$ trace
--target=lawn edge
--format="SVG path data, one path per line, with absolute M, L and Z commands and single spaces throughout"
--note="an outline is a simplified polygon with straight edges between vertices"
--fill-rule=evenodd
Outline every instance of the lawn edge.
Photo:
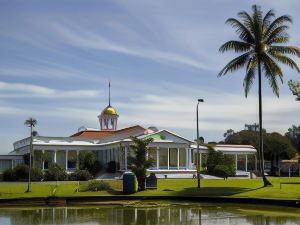
M 141 201 L 152 200 L 164 200 L 185 201 L 202 203 L 233 203 L 250 204 L 254 205 L 257 204 L 261 205 L 280 206 L 284 206 L 291 207 L 300 208 L 300 199 L 280 199 L 258 198 L 232 197 L 217 197 L 195 196 L 133 196 L 131 195 L 127 196 L 124 195 L 120 196 L 86 196 L 64 197 L 34 197 L 16 198 L 0 199 L 1 206 L 0 207 L 1 208 L 9 206 L 61 206 L 78 205 L 99 204 L 104 203 L 108 201 L 124 201 L 137 200 Z

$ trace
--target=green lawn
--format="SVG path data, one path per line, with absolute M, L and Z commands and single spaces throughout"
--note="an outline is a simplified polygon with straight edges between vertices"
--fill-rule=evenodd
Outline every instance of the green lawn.
M 196 179 L 164 179 L 158 180 L 158 190 L 149 190 L 133 194 L 133 196 L 197 196 L 230 197 L 238 198 L 239 197 L 257 198 L 278 199 L 300 199 L 300 185 L 283 185 L 281 190 L 279 183 L 280 181 L 289 182 L 300 182 L 300 178 L 272 178 L 271 180 L 273 187 L 262 188 L 262 180 L 201 180 L 201 189 L 199 192 L 196 187 Z M 27 188 L 27 183 L 15 182 L 0 182 L 0 198 L 12 198 L 35 197 L 44 197 L 51 196 L 53 190 L 56 186 L 56 182 L 32 182 L 32 193 L 24 193 Z M 59 182 L 58 181 L 55 196 L 61 197 L 74 196 L 101 196 L 122 195 L 122 180 L 111 180 L 113 181 L 108 181 L 113 189 L 112 191 L 84 192 L 75 192 L 78 186 L 78 182 L 69 181 L 63 182 Z M 79 186 L 81 187 L 87 183 L 85 182 L 80 182 Z

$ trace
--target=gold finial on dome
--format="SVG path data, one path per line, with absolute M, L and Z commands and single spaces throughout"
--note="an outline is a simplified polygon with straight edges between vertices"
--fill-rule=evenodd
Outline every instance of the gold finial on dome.
M 108 105 L 101 113 L 98 117 L 99 118 L 100 128 L 102 130 L 116 130 L 117 128 L 117 121 L 119 116 L 118 115 L 116 110 L 112 105 L 111 107 L 110 94 L 110 89 L 111 85 L 109 80 L 109 100 Z
M 116 109 L 113 107 L 109 105 L 110 106 L 108 106 L 103 110 L 101 114 L 106 115 L 118 115 Z

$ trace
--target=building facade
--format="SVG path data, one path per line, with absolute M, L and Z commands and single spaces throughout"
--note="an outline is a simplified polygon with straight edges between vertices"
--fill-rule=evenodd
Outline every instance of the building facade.
M 127 156 L 134 154 L 130 147 L 132 143 L 131 138 L 132 136 L 143 139 L 149 138 L 153 138 L 153 142 L 149 144 L 147 157 L 151 157 L 154 162 L 153 167 L 149 168 L 150 171 L 160 173 L 195 172 L 195 161 L 196 147 L 193 141 L 187 139 L 166 129 L 158 130 L 153 126 L 147 129 L 137 125 L 121 129 L 117 128 L 119 116 L 116 109 L 110 105 L 110 100 L 109 105 L 104 109 L 98 117 L 99 121 L 100 129 L 90 129 L 82 127 L 74 134 L 69 137 L 34 136 L 33 140 L 33 166 L 37 166 L 46 171 L 51 162 L 56 163 L 70 172 L 78 168 L 79 164 L 79 156 L 82 151 L 93 151 L 102 165 L 106 166 L 111 162 L 115 162 L 116 170 L 123 172 L 130 169 L 130 163 Z M 256 170 L 256 148 L 246 145 L 217 145 L 213 148 L 217 151 L 221 151 L 225 154 L 231 155 L 235 161 L 236 169 L 240 171 L 251 171 Z M 15 142 L 13 151 L 4 156 L 0 156 L 0 171 L 7 168 L 11 168 L 23 161 L 22 156 L 30 152 L 30 137 Z M 207 155 L 210 150 L 204 146 L 200 146 L 200 164 L 204 166 L 207 159 Z

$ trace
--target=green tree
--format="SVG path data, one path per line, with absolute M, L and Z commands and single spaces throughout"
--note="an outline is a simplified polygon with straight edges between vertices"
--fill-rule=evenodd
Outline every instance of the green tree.
M 279 159 L 289 159 L 293 157 L 296 153 L 296 149 L 292 145 L 291 141 L 287 137 L 275 132 L 271 133 L 263 132 L 264 146 L 264 158 L 271 161 L 271 173 L 274 174 L 275 172 L 275 165 L 278 165 Z M 251 145 L 257 149 L 259 145 L 258 138 L 257 139 L 258 133 L 254 131 L 243 130 L 233 134 L 227 138 L 226 144 L 230 144 Z
M 98 161 L 95 153 L 90 151 L 80 151 L 79 156 L 79 166 L 80 170 L 87 170 L 89 171 L 91 175 L 95 176 L 101 171 L 102 167 L 102 165 L 100 161 Z
M 296 96 L 296 100 L 299 101 L 300 101 L 300 82 L 298 82 L 290 80 L 288 83 L 288 85 L 293 94 L 294 95 Z
M 128 156 L 128 161 L 131 162 L 131 166 L 130 164 L 132 170 L 136 176 L 138 181 L 138 190 L 140 191 L 145 190 L 145 182 L 147 169 L 153 165 L 153 160 L 149 158 L 149 159 L 146 158 L 147 152 L 147 147 L 153 140 L 152 138 L 144 139 L 140 139 L 135 137 L 131 137 L 131 139 L 133 143 L 130 147 L 133 151 L 134 152 L 133 156 Z
M 255 78 L 256 71 L 258 74 L 259 111 L 259 148 L 260 167 L 263 180 L 265 186 L 271 185 L 271 184 L 264 175 L 264 163 L 262 121 L 262 71 L 269 82 L 269 83 L 274 93 L 279 96 L 278 78 L 282 82 L 283 76 L 283 72 L 278 64 L 278 62 L 282 63 L 300 72 L 300 71 L 297 65 L 287 54 L 295 55 L 300 57 L 300 49 L 294 46 L 286 46 L 285 44 L 289 41 L 289 37 L 287 33 L 288 26 L 285 24 L 293 22 L 290 16 L 286 15 L 281 16 L 272 20 L 276 16 L 273 10 L 268 11 L 264 16 L 259 6 L 253 4 L 252 9 L 252 14 L 242 11 L 237 14 L 241 21 L 234 18 L 230 18 L 225 22 L 235 28 L 240 40 L 232 40 L 225 43 L 220 47 L 219 51 L 223 53 L 227 51 L 232 50 L 237 53 L 243 53 L 229 62 L 220 72 L 218 76 L 226 75 L 229 72 L 233 72 L 246 66 L 246 74 L 244 80 L 244 87 L 246 98 Z
M 45 174 L 45 180 L 50 181 L 62 181 L 66 180 L 67 176 L 67 174 L 64 168 L 63 168 L 56 163 L 50 163 L 48 170 Z
M 300 154 L 300 124 L 298 127 L 294 125 L 292 125 L 292 127 L 288 129 L 288 132 L 284 134 L 290 139 L 293 145 L 298 151 Z
M 280 159 L 289 159 L 293 157 L 294 157 L 297 152 L 297 151 L 290 141 L 287 137 L 275 132 L 271 133 L 267 133 L 264 137 L 264 141 L 265 157 L 271 161 L 271 174 L 275 176 L 275 169 L 276 171 L 275 165 L 278 165 Z
M 29 168 L 28 185 L 26 193 L 27 192 L 31 192 L 31 178 L 32 166 L 32 162 L 33 140 L 34 133 L 33 129 L 37 124 L 37 120 L 31 117 L 24 122 L 24 125 L 30 127 L 30 147 L 29 164 Z

